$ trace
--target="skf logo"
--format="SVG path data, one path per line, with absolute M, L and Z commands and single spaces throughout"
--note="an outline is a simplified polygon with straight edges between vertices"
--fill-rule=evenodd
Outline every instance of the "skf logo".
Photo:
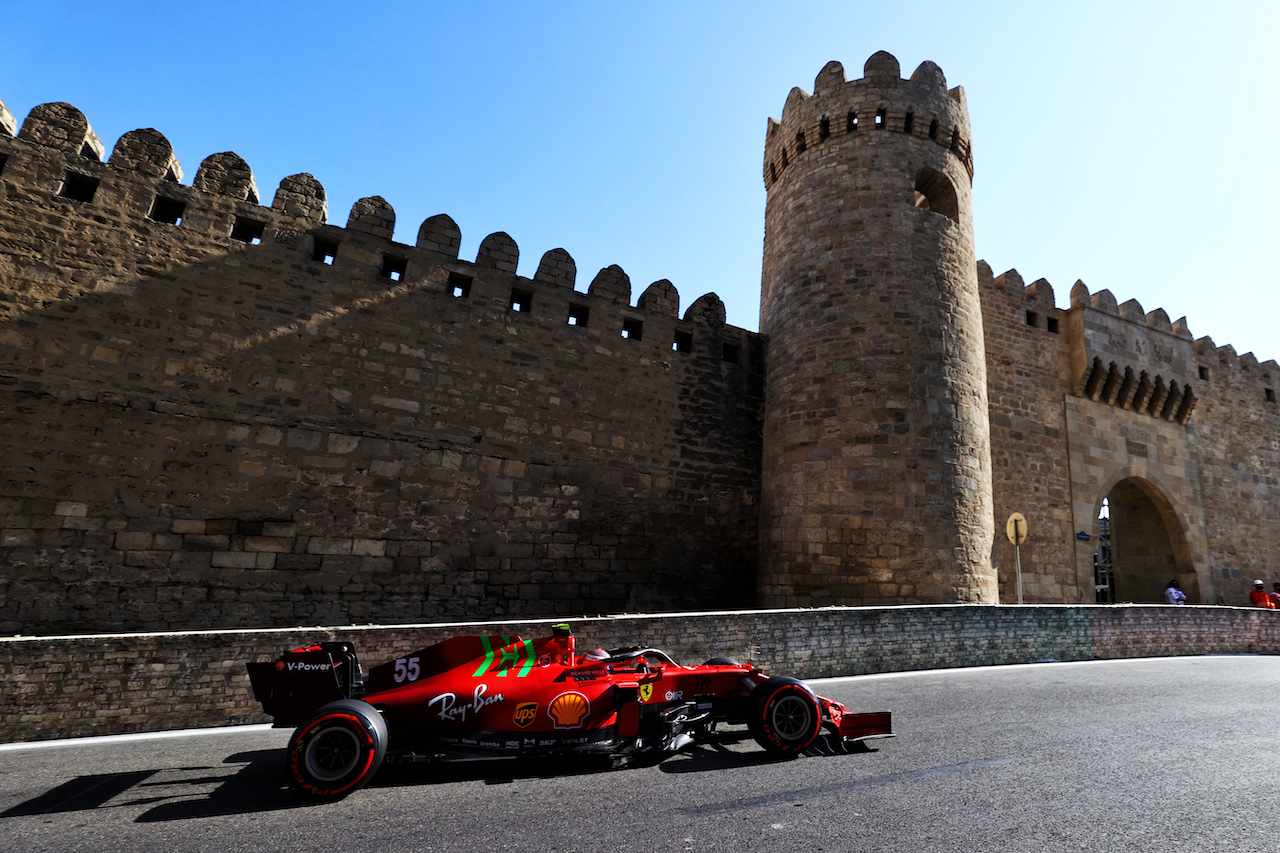
M 582 727 L 583 721 L 590 711 L 590 704 L 588 699 L 580 693 L 574 692 L 559 694 L 549 705 L 548 712 L 554 723 L 555 729 L 573 729 Z
M 538 703 L 533 702 L 520 703 L 515 710 L 513 717 L 513 721 L 515 725 L 521 728 L 527 728 L 535 721 L 538 707 Z
M 641 684 L 639 691 L 640 697 L 642 703 L 647 703 L 653 695 L 653 687 L 651 683 Z

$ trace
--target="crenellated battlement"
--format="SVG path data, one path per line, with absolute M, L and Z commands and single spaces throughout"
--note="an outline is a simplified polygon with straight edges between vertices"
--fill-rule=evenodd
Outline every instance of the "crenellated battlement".
M 1011 269 L 995 277 L 987 261 L 978 261 L 978 280 L 984 304 L 997 300 L 1011 312 L 1009 321 L 1015 325 L 1023 322 L 1028 327 L 1042 330 L 1053 335 L 1060 334 L 1060 312 L 1055 303 L 1054 289 L 1048 281 L 1042 278 L 1027 285 L 1017 269 Z
M 1201 395 L 1193 381 L 1197 379 L 1193 342 L 1184 317 L 1172 325 L 1162 308 L 1147 313 L 1135 299 L 1120 305 L 1107 289 L 1091 294 L 1083 282 L 1078 281 L 1071 290 L 1072 308 L 1068 315 L 1068 337 L 1074 394 L 1186 426 Z
M 395 210 L 385 199 L 374 195 L 354 202 L 344 228 L 327 224 L 328 202 L 323 184 L 304 172 L 281 179 L 269 207 L 262 204 L 252 168 L 233 151 L 209 155 L 201 163 L 190 186 L 182 185 L 183 169 L 169 141 L 157 129 L 137 129 L 121 136 L 104 162 L 105 148 L 83 114 L 69 103 L 45 104 L 32 109 L 20 129 L 0 102 L 0 177 L 23 203 L 90 219 L 119 233 L 120 240 L 100 240 L 102 246 L 129 246 L 132 231 L 165 243 L 163 254 L 173 258 L 207 258 L 224 251 L 285 255 L 318 273 L 316 297 L 333 292 L 325 277 L 359 282 L 370 295 L 392 284 L 435 293 L 448 301 L 481 303 L 562 327 L 565 338 L 599 330 L 627 340 L 626 346 L 646 354 L 708 352 L 735 366 L 746 366 L 742 355 L 755 333 L 725 325 L 723 306 L 713 293 L 700 298 L 679 318 L 679 291 L 667 280 L 652 283 L 632 305 L 630 280 L 617 265 L 600 270 L 585 293 L 574 290 L 578 271 L 571 256 L 561 247 L 546 252 L 532 279 L 518 276 L 519 247 L 509 235 L 499 231 L 482 239 L 474 262 L 458 258 L 462 234 L 445 213 L 430 217 L 419 226 L 415 246 L 394 242 Z M 4 293 L 0 313 L 15 316 L 47 301 L 47 292 L 38 289 Z M 124 249 L 114 263 L 120 278 L 139 260 Z M 679 333 L 644 329 L 646 316 L 664 328 L 672 319 Z M 38 265 L 43 247 L 27 245 L 26 258 Z M 473 290 L 469 282 L 479 279 L 485 283 Z
M 1085 309 L 1099 320 L 1085 325 L 1096 334 L 1091 340 L 1098 341 L 1104 329 L 1108 337 L 1108 347 L 1112 344 L 1111 337 L 1124 342 L 1124 348 L 1136 352 L 1140 347 L 1157 357 L 1161 364 L 1170 366 L 1174 363 L 1170 354 L 1174 349 L 1185 354 L 1185 361 L 1179 364 L 1178 370 L 1186 379 L 1207 378 L 1210 362 L 1267 380 L 1280 376 L 1273 360 L 1260 364 L 1252 352 L 1237 356 L 1233 346 L 1217 347 L 1210 337 L 1194 339 L 1185 316 L 1171 322 L 1163 308 L 1146 311 L 1135 298 L 1121 304 L 1108 289 L 1091 293 L 1083 282 L 1077 281 L 1071 292 L 1072 310 Z M 1177 340 L 1173 342 L 1160 336 L 1151 336 L 1152 331 Z M 1127 322 L 1117 325 L 1115 318 Z M 1150 340 L 1149 344 L 1139 343 L 1144 339 Z
M 824 147 L 859 138 L 859 134 L 882 132 L 909 136 L 947 150 L 962 163 L 971 182 L 973 175 L 972 150 L 966 100 L 962 86 L 948 89 L 943 71 L 932 61 L 924 61 L 907 80 L 900 77 L 900 64 L 891 54 L 881 51 L 869 58 L 860 79 L 847 80 L 841 62 L 830 61 L 815 78 L 813 94 L 795 86 L 785 101 L 781 120 L 768 120 L 763 171 L 766 188 L 771 188 L 794 162 L 817 155 Z
M 1026 325 L 1058 335 L 1064 315 L 1068 320 L 1072 393 L 1128 409 L 1142 404 L 1146 388 L 1152 389 L 1140 411 L 1185 424 L 1194 409 L 1194 402 L 1204 391 L 1203 383 L 1218 365 L 1260 380 L 1257 401 L 1271 402 L 1280 373 L 1274 360 L 1260 364 L 1251 352 L 1239 357 L 1231 346 L 1218 348 L 1209 337 L 1194 340 L 1185 316 L 1172 321 L 1162 307 L 1147 312 L 1136 298 L 1120 303 L 1108 289 L 1091 293 L 1083 282 L 1077 281 L 1071 292 L 1071 309 L 1063 312 L 1055 306 L 1053 288 L 1044 278 L 1027 285 L 1015 269 L 994 277 L 987 262 L 979 262 L 979 282 L 984 291 L 984 304 L 995 298 L 1008 305 L 1009 322 L 1017 325 L 1024 316 Z M 996 328 L 987 328 L 988 339 L 1008 333 Z M 1159 410 L 1153 409 L 1154 401 L 1160 401 Z

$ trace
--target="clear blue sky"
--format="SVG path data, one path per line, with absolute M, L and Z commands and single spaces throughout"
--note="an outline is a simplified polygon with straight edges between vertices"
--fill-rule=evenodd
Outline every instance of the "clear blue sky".
M 128 130 L 154 126 L 172 141 L 189 183 L 204 156 L 233 149 L 249 162 L 268 204 L 283 176 L 310 171 L 327 187 L 331 222 L 342 225 L 357 198 L 381 194 L 397 210 L 397 240 L 412 244 L 422 219 L 444 211 L 460 224 L 465 259 L 491 231 L 507 231 L 521 247 L 520 273 L 530 276 L 544 251 L 563 246 L 578 262 L 580 291 L 603 265 L 620 264 L 632 278 L 633 299 L 653 280 L 669 278 L 681 292 L 681 311 L 704 292 L 718 292 L 733 324 L 757 329 L 764 195 L 761 166 L 766 118 L 777 117 L 792 85 L 808 89 L 827 60 L 838 59 L 853 78 L 877 49 L 894 53 L 906 74 L 929 58 L 968 93 L 974 142 L 976 250 L 998 273 L 1016 267 L 1028 283 L 1044 276 L 1065 307 L 1075 280 L 1189 320 L 1192 332 L 1265 359 L 1279 358 L 1276 249 L 1280 244 L 1280 187 L 1275 156 L 1280 143 L 1280 4 L 1273 0 L 1042 2 L 571 3 L 91 2 L 0 0 L 4 49 L 0 96 L 19 120 L 37 103 L 66 100 L 82 110 L 109 149 Z

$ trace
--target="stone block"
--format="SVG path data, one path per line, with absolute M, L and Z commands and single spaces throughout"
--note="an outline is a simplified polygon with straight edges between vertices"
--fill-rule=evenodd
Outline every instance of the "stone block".
M 152 542 L 152 534 L 145 532 L 122 532 L 115 535 L 114 546 L 117 550 L 125 551 L 142 550 L 150 549 Z

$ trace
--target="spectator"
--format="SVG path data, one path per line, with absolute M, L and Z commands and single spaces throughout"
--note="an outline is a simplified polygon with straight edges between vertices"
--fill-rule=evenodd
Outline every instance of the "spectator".
M 1166 603 L 1173 605 L 1185 605 L 1186 601 L 1186 595 L 1180 590 L 1180 585 L 1177 579 L 1172 579 L 1169 582 L 1165 591 Z
M 1259 579 L 1254 581 L 1254 587 L 1249 596 L 1251 606 L 1266 609 L 1277 609 L 1275 604 L 1265 590 L 1263 581 Z
M 1276 583 L 1273 583 L 1273 592 L 1269 594 L 1269 596 L 1277 610 L 1280 609 L 1280 582 Z

